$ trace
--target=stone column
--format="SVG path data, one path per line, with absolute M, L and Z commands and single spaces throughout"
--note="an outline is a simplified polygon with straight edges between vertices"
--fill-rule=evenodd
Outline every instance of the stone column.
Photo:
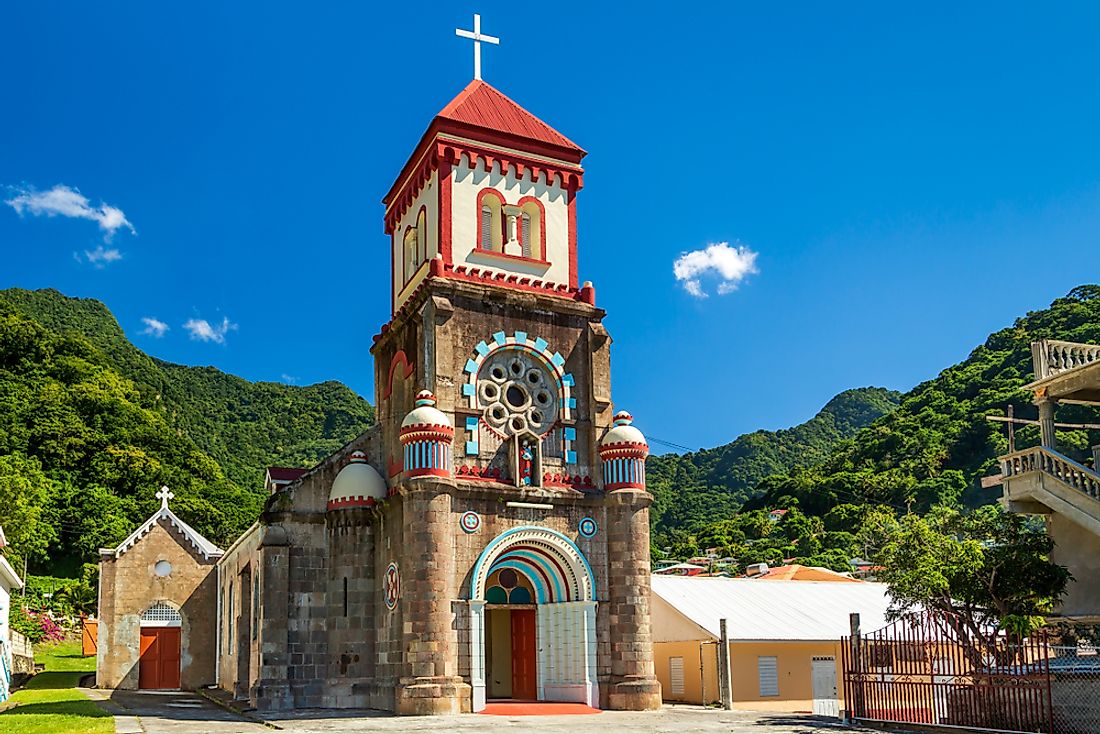
M 1057 449 L 1055 431 L 1055 413 L 1056 401 L 1046 398 L 1041 398 L 1037 400 L 1039 412 L 1039 419 L 1041 438 L 1041 445 L 1053 451 Z
M 397 712 L 401 714 L 442 714 L 468 712 L 471 707 L 471 688 L 457 673 L 457 636 L 452 623 L 452 602 L 455 598 L 454 546 L 453 535 L 458 526 L 451 510 L 451 496 L 446 486 L 429 478 L 412 480 L 410 489 L 402 495 L 405 546 L 400 554 L 401 596 L 404 624 L 404 673 L 400 679 L 395 698 Z
M 262 615 L 259 632 L 259 672 L 252 703 L 258 710 L 287 710 L 295 707 L 288 678 L 288 606 L 290 602 L 289 585 L 289 540 L 285 529 L 277 524 L 264 527 L 259 556 L 262 565 L 263 593 Z
M 661 687 L 654 674 L 650 618 L 650 542 L 648 509 L 653 497 L 643 490 L 627 489 L 610 492 L 607 497 L 609 597 L 611 672 L 608 708 L 618 710 L 653 710 L 661 707 Z

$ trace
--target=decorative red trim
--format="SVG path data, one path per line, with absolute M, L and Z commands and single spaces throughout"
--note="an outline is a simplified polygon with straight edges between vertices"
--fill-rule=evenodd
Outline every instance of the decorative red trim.
M 576 198 L 577 188 L 571 186 L 568 191 L 568 214 L 567 218 L 568 236 L 568 268 L 569 284 L 572 288 L 576 288 L 578 283 L 577 238 Z
M 606 484 L 604 487 L 605 491 L 612 491 L 620 489 L 638 489 L 645 490 L 646 488 L 644 484 L 628 482 L 620 482 L 616 483 Z
M 548 487 L 574 489 L 582 491 L 591 491 L 597 489 L 589 476 L 545 473 L 543 477 L 543 486 Z
M 415 363 L 409 361 L 406 354 L 403 350 L 398 350 L 391 359 L 389 369 L 387 386 L 382 399 L 389 399 L 392 393 L 394 376 L 399 365 L 404 365 L 404 372 L 401 379 L 407 379 L 412 375 L 415 370 Z
M 454 432 L 454 428 L 446 426 L 429 424 L 415 424 L 400 428 L 400 437 L 401 443 L 408 443 L 415 440 L 449 442 L 453 440 Z
M 381 504 L 379 501 L 372 497 L 365 497 L 359 496 L 353 497 L 342 498 L 335 500 L 329 500 L 327 504 L 327 510 L 348 509 L 362 507 L 372 507 Z
M 472 252 L 479 255 L 507 261 L 512 261 L 530 264 L 540 266 L 551 266 L 550 262 L 546 260 L 535 259 L 517 255 L 512 255 L 494 251 L 475 248 Z
M 448 470 L 435 468 L 431 469 L 423 468 L 425 469 L 418 469 L 408 470 L 404 473 L 409 477 L 434 476 L 450 478 L 451 474 Z
M 507 484 L 508 480 L 507 476 L 497 467 L 481 467 L 469 465 L 460 465 L 456 471 L 456 477 L 470 480 L 487 481 L 497 482 Z
M 438 250 L 445 262 L 449 264 L 452 260 L 452 182 L 451 178 L 452 164 L 450 157 L 442 157 L 439 161 L 439 169 L 438 204 L 437 210 L 438 216 Z
M 438 168 L 440 181 L 439 195 L 441 215 L 445 204 L 449 208 L 451 184 L 449 179 L 452 168 L 465 154 L 472 168 L 477 168 L 480 162 L 488 171 L 498 162 L 502 175 L 512 169 L 520 179 L 528 174 L 534 182 L 544 177 L 548 186 L 556 180 L 564 189 L 576 191 L 582 188 L 584 171 L 579 167 L 579 157 L 573 166 L 568 162 L 560 164 L 527 156 L 522 153 L 497 150 L 462 141 L 438 138 L 429 141 L 426 136 L 406 164 L 394 185 L 383 200 L 386 209 L 384 219 L 386 233 L 390 234 L 412 204 L 423 185 L 429 180 L 432 172 Z M 538 151 L 524 141 L 517 146 L 539 156 Z M 446 250 L 441 246 L 446 261 L 450 262 L 449 241 Z M 434 146 L 429 152 L 428 145 Z
M 404 469 L 403 460 L 395 460 L 390 462 L 387 468 L 389 478 L 392 479 L 400 475 Z M 393 494 L 395 488 L 391 485 L 389 492 L 389 494 Z
M 485 187 L 479 191 L 476 198 L 475 217 L 475 224 L 474 231 L 477 233 L 474 247 L 475 251 L 486 253 L 504 254 L 495 251 L 483 249 L 481 239 L 481 211 L 484 204 L 484 199 L 491 194 L 499 200 L 501 209 L 500 214 L 501 241 L 503 248 L 503 243 L 507 241 L 506 224 L 506 218 L 502 209 L 506 204 L 506 199 L 503 193 L 492 187 Z

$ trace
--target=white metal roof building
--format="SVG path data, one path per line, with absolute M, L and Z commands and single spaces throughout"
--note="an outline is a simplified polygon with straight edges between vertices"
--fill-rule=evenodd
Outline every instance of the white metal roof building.
M 872 631 L 886 625 L 886 615 L 890 602 L 885 583 L 845 583 L 806 581 L 762 581 L 757 579 L 655 575 L 651 579 L 654 598 L 653 638 L 655 642 L 665 642 L 719 638 L 719 619 L 726 618 L 730 641 L 765 641 L 769 640 L 836 641 L 850 632 L 849 614 L 860 613 L 862 631 Z M 680 619 L 665 619 L 667 615 L 657 613 L 663 603 L 675 611 Z

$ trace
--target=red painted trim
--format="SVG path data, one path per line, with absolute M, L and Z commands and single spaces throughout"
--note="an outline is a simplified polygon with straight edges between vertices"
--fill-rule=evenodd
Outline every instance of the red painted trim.
M 475 248 L 473 252 L 481 256 L 485 256 L 506 261 L 512 261 L 548 267 L 552 264 L 549 261 L 530 258 L 488 250 L 483 250 L 479 248 Z
M 496 197 L 500 203 L 500 231 L 502 246 L 507 241 L 506 230 L 506 218 L 504 214 L 503 209 L 506 204 L 506 199 L 503 193 L 492 187 L 485 187 L 478 192 L 476 199 L 475 215 L 476 219 L 474 231 L 478 234 L 476 234 L 475 250 L 480 252 L 498 254 L 502 254 L 495 251 L 483 249 L 481 241 L 481 211 L 484 205 L 484 200 L 487 196 L 492 195 Z
M 441 158 L 439 162 L 438 209 L 438 250 L 445 263 L 452 263 L 452 182 L 451 177 L 452 163 L 450 158 Z
M 516 205 L 522 208 L 527 203 L 534 203 L 539 212 L 539 227 L 540 247 L 541 259 L 530 258 L 533 260 L 548 263 L 547 254 L 546 221 L 546 215 L 545 208 L 541 201 L 535 197 L 531 196 L 523 196 Z M 519 238 L 522 245 L 522 227 L 520 227 L 520 234 Z
M 372 507 L 381 503 L 374 498 L 358 496 L 360 497 L 351 497 L 328 501 L 327 506 L 327 510 L 347 509 L 362 507 Z
M 563 188 L 576 191 L 582 188 L 584 171 L 579 166 L 533 158 L 520 153 L 497 150 L 462 141 L 439 138 L 428 141 L 423 139 L 383 202 L 386 208 L 384 218 L 386 234 L 390 233 L 411 206 L 420 190 L 430 179 L 431 173 L 438 169 L 440 177 L 440 195 L 441 213 L 444 202 L 449 207 L 451 185 L 449 179 L 453 167 L 465 154 L 471 167 L 476 169 L 480 163 L 490 171 L 495 163 L 499 163 L 502 174 L 512 169 L 519 178 L 528 175 L 533 181 L 544 177 L 548 185 L 556 181 Z M 519 145 L 520 149 L 539 154 L 527 146 Z M 427 145 L 434 145 L 435 149 L 428 152 Z
M 570 287 L 577 288 L 578 282 L 577 241 L 576 190 L 571 186 L 568 192 L 568 215 L 567 219 L 568 235 L 568 274 Z
M 402 444 L 411 442 L 417 440 L 439 442 L 449 442 L 453 439 L 454 433 L 454 429 L 446 426 L 427 424 L 417 424 L 400 428 L 400 439 Z
M 645 490 L 646 488 L 644 484 L 626 482 L 607 484 L 603 487 L 607 491 L 612 491 L 620 489 L 638 489 Z
M 444 477 L 450 478 L 451 474 L 450 472 L 444 469 L 416 469 L 412 470 L 408 470 L 405 472 L 407 477 L 433 476 Z
M 403 460 L 395 460 L 390 462 L 387 468 L 389 478 L 392 479 L 401 474 L 404 469 Z M 391 485 L 389 490 L 389 494 L 393 494 L 395 488 Z
M 408 379 L 413 373 L 415 369 L 415 363 L 409 361 L 406 354 L 403 350 L 398 350 L 391 359 L 389 368 L 387 386 L 382 399 L 389 399 L 392 393 L 394 376 L 399 365 L 404 365 L 403 379 Z

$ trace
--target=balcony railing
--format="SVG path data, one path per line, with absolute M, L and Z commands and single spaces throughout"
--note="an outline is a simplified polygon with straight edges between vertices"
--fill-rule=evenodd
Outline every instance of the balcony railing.
M 1084 493 L 1094 499 L 1100 500 L 1100 474 L 1058 453 L 1042 447 L 1035 447 L 1014 453 L 1001 458 L 1002 472 L 1006 480 L 1026 473 L 1039 471 L 1054 477 L 1067 485 Z
M 1053 340 L 1041 340 L 1032 344 L 1035 379 L 1041 380 L 1100 360 L 1100 345 L 1096 345 Z

